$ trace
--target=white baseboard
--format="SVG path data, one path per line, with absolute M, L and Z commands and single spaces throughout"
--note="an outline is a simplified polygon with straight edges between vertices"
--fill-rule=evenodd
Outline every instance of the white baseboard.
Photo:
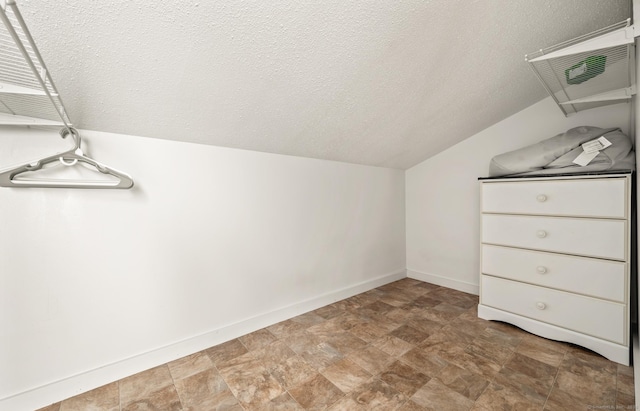
M 0 400 L 0 411 L 31 411 L 96 388 L 123 378 L 197 352 L 224 342 L 332 303 L 407 277 L 405 269 L 320 295 L 316 297 L 249 318 L 235 323 L 220 327 L 204 334 L 193 337 L 113 363 L 58 381 L 7 397 Z
M 472 294 L 479 295 L 479 286 L 475 284 L 465 282 L 449 278 L 427 273 L 407 269 L 407 277 L 418 280 L 441 286 Z

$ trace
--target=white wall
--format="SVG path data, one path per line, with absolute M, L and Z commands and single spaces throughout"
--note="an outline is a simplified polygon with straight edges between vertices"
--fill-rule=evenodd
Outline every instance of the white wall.
M 479 258 L 479 186 L 476 178 L 488 176 L 489 163 L 493 156 L 519 148 L 553 136 L 575 126 L 586 125 L 605 127 L 620 127 L 625 133 L 629 132 L 631 105 L 625 103 L 584 111 L 565 118 L 552 99 L 548 98 L 486 129 L 464 141 L 406 171 L 407 276 L 469 292 L 478 294 Z
M 133 190 L 0 189 L 0 409 L 33 409 L 184 355 L 405 276 L 405 216 L 404 171 L 120 135 L 84 131 L 84 148 L 94 159 L 132 174 L 136 183 Z M 4 129 L 0 135 L 0 165 L 22 162 L 63 150 L 69 145 L 55 133 Z

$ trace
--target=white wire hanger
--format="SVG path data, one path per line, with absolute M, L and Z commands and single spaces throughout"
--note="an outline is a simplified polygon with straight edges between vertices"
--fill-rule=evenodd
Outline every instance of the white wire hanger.
M 60 133 L 63 139 L 70 134 L 74 140 L 75 147 L 65 152 L 57 154 L 26 164 L 0 172 L 0 187 L 29 188 L 82 188 L 105 189 L 128 189 L 132 187 L 134 183 L 131 177 L 125 173 L 109 167 L 85 156 L 81 148 L 81 138 L 76 129 L 69 127 L 61 129 Z M 115 177 L 115 180 L 86 181 L 80 180 L 62 180 L 40 179 L 36 178 L 22 179 L 16 177 L 23 173 L 36 171 L 41 169 L 46 165 L 57 162 L 67 167 L 72 167 L 78 164 L 87 164 L 91 166 L 98 172 Z

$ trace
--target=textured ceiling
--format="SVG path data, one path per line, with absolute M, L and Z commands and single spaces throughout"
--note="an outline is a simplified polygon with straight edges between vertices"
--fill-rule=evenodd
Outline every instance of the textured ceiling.
M 171 1 L 115 0 L 18 0 L 19 6 L 60 91 L 74 124 L 79 128 L 406 169 L 544 98 L 545 92 L 524 61 L 524 54 L 623 20 L 630 15 L 629 0 L 266 0 Z

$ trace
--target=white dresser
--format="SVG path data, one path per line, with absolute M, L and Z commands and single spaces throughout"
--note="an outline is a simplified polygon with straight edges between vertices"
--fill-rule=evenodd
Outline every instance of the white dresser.
M 631 181 L 631 173 L 560 177 L 481 179 L 481 265 L 479 318 L 504 321 L 546 338 L 574 343 L 590 349 L 617 363 L 629 365 L 630 351 Z

